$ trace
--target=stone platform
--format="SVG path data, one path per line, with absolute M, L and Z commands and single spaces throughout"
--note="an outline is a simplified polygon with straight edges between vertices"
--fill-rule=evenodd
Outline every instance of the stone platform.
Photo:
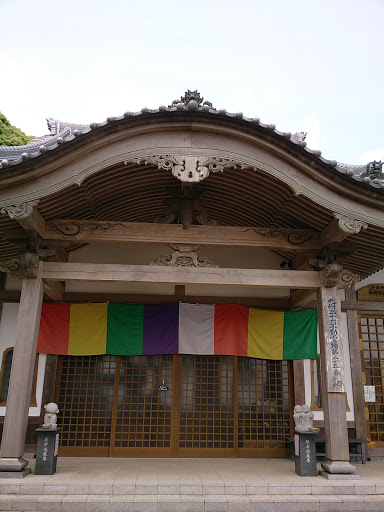
M 94 512 L 271 512 L 384 511 L 384 461 L 379 461 L 356 465 L 360 480 L 344 481 L 332 481 L 319 477 L 300 477 L 294 473 L 294 463 L 286 460 L 238 459 L 112 459 L 90 458 L 59 458 L 57 473 L 50 476 L 30 475 L 23 479 L 0 480 L 0 511 Z M 33 459 L 28 465 L 34 470 Z

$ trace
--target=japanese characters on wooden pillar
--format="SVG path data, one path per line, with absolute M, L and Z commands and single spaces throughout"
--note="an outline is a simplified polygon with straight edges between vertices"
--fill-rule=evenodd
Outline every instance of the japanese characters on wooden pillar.
M 330 393 L 334 392 L 345 393 L 345 377 L 343 351 L 342 338 L 340 329 L 341 325 L 341 319 L 340 298 L 330 296 L 322 301 L 321 307 L 323 308 L 323 319 L 325 320 L 324 331 L 324 347 L 327 364 L 327 391 Z
M 346 415 L 345 386 L 345 378 L 343 352 L 343 342 L 341 328 L 341 313 L 340 300 L 337 295 L 337 285 L 343 269 L 339 264 L 333 263 L 326 266 L 321 273 L 320 286 L 318 297 L 318 306 L 322 385 L 322 392 L 324 415 L 324 430 L 326 442 L 326 451 L 327 461 L 321 464 L 324 471 L 320 473 L 327 478 L 336 478 L 342 474 L 344 479 L 348 474 L 352 478 L 359 478 L 353 474 L 356 468 L 349 463 L 349 448 Z

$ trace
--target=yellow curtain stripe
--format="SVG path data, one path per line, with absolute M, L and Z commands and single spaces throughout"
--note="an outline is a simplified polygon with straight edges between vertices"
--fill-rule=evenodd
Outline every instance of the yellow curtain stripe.
M 272 311 L 249 308 L 248 333 L 248 357 L 252 357 L 264 359 L 283 360 L 283 340 L 284 318 L 284 312 Z
M 70 310 L 69 344 L 68 353 L 75 355 L 81 355 L 106 354 L 107 324 L 107 315 L 108 303 L 102 303 L 100 304 L 72 304 Z

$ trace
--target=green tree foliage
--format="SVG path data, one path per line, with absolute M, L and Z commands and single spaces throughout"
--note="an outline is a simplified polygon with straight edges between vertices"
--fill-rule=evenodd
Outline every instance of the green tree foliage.
M 31 141 L 35 137 L 31 136 L 26 136 L 21 130 L 10 124 L 7 118 L 0 112 L 0 146 L 18 146 L 26 144 Z

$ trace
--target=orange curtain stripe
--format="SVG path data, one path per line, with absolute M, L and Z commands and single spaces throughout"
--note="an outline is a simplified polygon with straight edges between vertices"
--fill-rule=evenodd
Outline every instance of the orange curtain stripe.
M 41 315 L 40 326 L 37 348 L 37 353 L 45 353 L 49 354 L 53 353 L 59 355 L 68 355 L 70 316 L 70 304 L 43 304 Z
M 232 355 L 247 356 L 248 342 L 248 328 L 249 308 L 244 306 L 236 305 L 216 305 L 214 313 L 214 351 L 215 355 Z

